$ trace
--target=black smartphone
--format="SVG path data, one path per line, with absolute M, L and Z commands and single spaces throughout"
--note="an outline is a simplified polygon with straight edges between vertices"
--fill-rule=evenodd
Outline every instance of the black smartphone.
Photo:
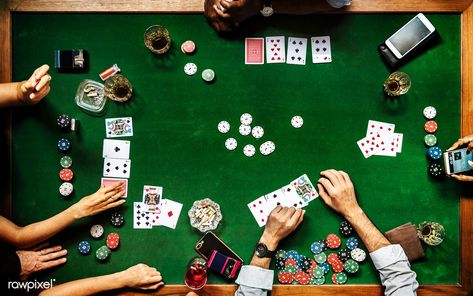
M 54 64 L 57 71 L 60 72 L 72 73 L 77 72 L 84 72 L 88 70 L 89 66 L 89 56 L 87 50 L 79 49 L 74 49 L 70 50 L 54 50 Z
M 219 238 L 213 233 L 214 232 L 209 231 L 196 243 L 195 247 L 195 251 L 206 260 L 210 260 L 209 259 L 213 251 L 216 250 L 220 253 L 229 257 L 237 259 L 242 262 L 244 261 L 231 249 Z

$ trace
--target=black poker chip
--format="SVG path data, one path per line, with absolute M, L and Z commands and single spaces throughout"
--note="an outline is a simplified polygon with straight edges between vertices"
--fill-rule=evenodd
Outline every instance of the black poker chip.
M 307 271 L 311 266 L 312 264 L 310 259 L 306 257 L 303 257 L 300 261 L 299 266 L 304 272 L 308 272 Z
M 71 121 L 70 117 L 64 113 L 57 118 L 57 125 L 61 128 L 66 128 L 70 125 Z
M 339 230 L 342 235 L 346 237 L 348 237 L 352 235 L 354 231 L 352 225 L 347 221 L 342 221 L 340 224 Z
M 428 169 L 428 173 L 431 177 L 438 178 L 443 176 L 444 174 L 444 172 L 440 164 L 436 163 L 430 163 Z
M 350 253 L 347 248 L 342 248 L 338 253 L 338 255 L 339 259 L 343 262 L 348 261 L 346 260 L 351 259 Z
M 320 244 L 321 252 L 323 252 L 327 251 L 327 244 L 325 240 L 322 240 L 318 241 Z
M 118 227 L 122 226 L 124 222 L 124 218 L 122 214 L 118 212 L 114 212 L 111 217 L 110 221 L 113 226 Z
M 282 270 L 285 268 L 285 259 L 283 258 L 276 258 L 275 266 L 277 268 L 275 269 Z

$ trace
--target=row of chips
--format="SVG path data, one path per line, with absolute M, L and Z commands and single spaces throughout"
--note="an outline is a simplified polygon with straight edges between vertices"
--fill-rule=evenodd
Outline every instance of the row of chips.
M 437 161 L 442 158 L 442 151 L 437 145 L 437 139 L 434 134 L 438 128 L 438 124 L 433 120 L 437 114 L 437 110 L 432 106 L 428 106 L 424 108 L 423 113 L 424 117 L 428 120 L 424 125 L 424 129 L 427 134 L 424 137 L 424 142 L 427 147 L 427 155 L 429 160 L 428 173 L 431 177 L 438 178 L 443 176 L 444 174 L 443 170 L 441 166 Z

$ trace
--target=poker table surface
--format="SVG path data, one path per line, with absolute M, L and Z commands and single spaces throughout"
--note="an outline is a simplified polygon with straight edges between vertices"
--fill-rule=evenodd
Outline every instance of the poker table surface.
M 424 107 L 431 105 L 437 109 L 438 145 L 443 151 L 460 136 L 462 118 L 462 62 L 461 13 L 425 13 L 440 33 L 440 42 L 401 68 L 412 78 L 412 87 L 406 95 L 395 98 L 384 96 L 382 85 L 390 72 L 377 52 L 377 46 L 412 17 L 415 13 L 343 14 L 318 14 L 306 16 L 275 16 L 270 19 L 254 18 L 242 24 L 237 34 L 229 38 L 221 38 L 209 25 L 201 14 L 130 14 L 28 13 L 16 12 L 11 14 L 12 42 L 12 81 L 24 80 L 39 64 L 47 63 L 53 66 L 53 50 L 85 48 L 90 53 L 90 70 L 79 74 L 59 73 L 51 69 L 52 91 L 39 105 L 11 110 L 11 205 L 13 222 L 23 225 L 45 219 L 65 209 L 99 188 L 103 167 L 102 144 L 105 137 L 104 118 L 128 116 L 133 118 L 134 135 L 125 139 L 131 141 L 131 170 L 127 202 L 118 209 L 125 217 L 124 227 L 116 228 L 109 223 L 110 211 L 78 221 L 51 239 L 51 244 L 60 244 L 69 250 L 67 264 L 38 275 L 41 279 L 54 278 L 58 283 L 119 271 L 140 262 L 159 268 L 170 288 L 161 289 L 164 294 L 185 291 L 183 279 L 187 263 L 195 256 L 194 245 L 202 235 L 190 226 L 187 213 L 195 200 L 209 198 L 220 204 L 224 220 L 214 232 L 248 263 L 261 231 L 246 205 L 257 198 L 285 185 L 305 172 L 315 185 L 322 170 L 333 168 L 346 171 L 352 178 L 360 205 L 382 233 L 407 222 L 437 221 L 446 228 L 446 240 L 437 247 L 425 246 L 425 258 L 411 264 L 424 290 L 437 293 L 448 291 L 463 294 L 461 264 L 472 264 L 461 257 L 461 198 L 466 188 L 448 178 L 434 179 L 427 175 L 428 160 L 424 143 Z M 290 36 L 307 38 L 327 35 L 331 37 L 332 63 L 312 64 L 308 43 L 306 66 L 282 64 L 244 65 L 244 37 Z M 108 102 L 105 114 L 97 117 L 84 112 L 75 104 L 75 93 L 80 82 L 85 79 L 100 80 L 97 74 L 116 62 L 133 86 L 134 96 L 126 103 Z M 342 217 L 329 209 L 319 197 L 308 205 L 303 223 L 280 244 L 279 248 L 311 255 L 309 244 L 337 232 Z M 184 204 L 175 230 L 156 226 L 149 230 L 133 229 L 133 202 L 141 201 L 143 185 L 163 186 L 163 197 Z M 395 131 L 404 135 L 402 150 L 396 157 L 375 156 L 365 159 L 355 143 L 365 135 L 369 119 L 395 123 Z M 62 198 L 58 191 L 61 152 L 56 147 L 60 137 L 68 137 L 73 145 L 68 154 L 73 158 L 74 192 L 71 198 Z M 163 24 L 170 32 L 173 47 L 165 56 L 155 56 L 143 45 L 143 31 L 152 24 Z M 99 262 L 95 257 L 95 250 L 105 243 L 105 238 L 93 239 L 88 232 L 92 224 L 103 224 L 106 233 L 119 232 L 121 245 L 106 262 Z M 349 286 L 369 287 L 381 284 L 371 260 L 360 265 L 360 271 L 348 279 Z M 265 128 L 264 138 L 258 140 L 238 134 L 239 116 L 246 111 L 254 116 L 254 123 Z M 268 156 L 245 157 L 241 148 L 246 144 L 260 145 L 265 139 L 276 143 L 276 151 Z M 230 282 L 211 273 L 204 294 L 228 293 L 234 289 Z M 63 112 L 80 121 L 80 131 L 65 133 L 56 126 L 56 119 Z M 342 291 L 357 292 L 333 286 L 317 287 L 278 286 L 274 292 L 286 295 L 293 291 Z M 197 44 L 196 54 L 188 56 L 181 53 L 180 44 L 189 38 Z M 82 239 L 91 242 L 92 254 L 83 257 L 77 250 L 77 245 Z M 212 68 L 217 76 L 213 83 L 205 83 L 199 75 L 204 68 Z M 196 76 L 187 76 L 182 69 L 187 62 L 194 62 L 198 68 Z M 304 117 L 304 127 L 295 130 L 289 122 L 294 114 Z M 228 137 L 233 137 L 239 142 L 236 151 L 228 151 L 223 144 Z M 226 119 L 232 127 L 228 134 L 218 133 L 217 123 Z

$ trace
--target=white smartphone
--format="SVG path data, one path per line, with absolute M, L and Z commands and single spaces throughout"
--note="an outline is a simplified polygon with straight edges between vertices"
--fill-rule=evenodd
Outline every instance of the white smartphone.
M 444 158 L 445 170 L 448 175 L 458 173 L 460 173 L 472 170 L 472 168 L 468 162 L 473 160 L 473 152 L 467 151 L 467 148 L 457 149 L 458 150 L 449 151 L 444 153 Z
M 419 13 L 412 19 L 385 41 L 386 45 L 396 57 L 396 58 L 401 59 L 427 38 L 435 32 L 435 28 L 427 18 L 421 13 Z

